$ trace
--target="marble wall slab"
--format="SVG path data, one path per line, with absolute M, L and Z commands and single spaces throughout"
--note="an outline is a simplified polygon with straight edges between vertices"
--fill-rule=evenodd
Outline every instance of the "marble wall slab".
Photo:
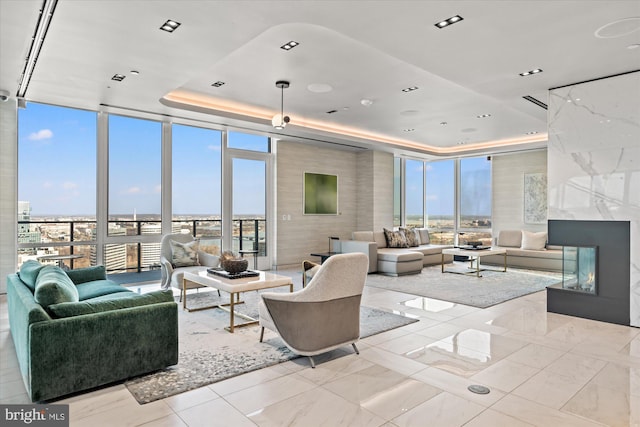
M 548 193 L 549 219 L 604 220 L 619 220 L 630 221 L 631 241 L 630 290 L 631 294 L 630 309 L 631 325 L 640 327 L 640 96 L 640 72 L 634 72 L 550 90 L 549 94 Z

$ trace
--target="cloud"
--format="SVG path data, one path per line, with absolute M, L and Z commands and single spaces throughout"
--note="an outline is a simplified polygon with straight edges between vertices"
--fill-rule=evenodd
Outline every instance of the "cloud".
M 131 187 L 126 190 L 125 189 L 125 194 L 139 194 L 141 191 L 140 187 Z
M 73 182 L 68 181 L 63 183 L 63 188 L 66 190 L 72 190 L 77 188 L 78 186 L 77 184 Z
M 161 184 L 159 184 L 154 187 L 154 193 L 159 193 L 157 194 L 161 193 L 162 188 Z
M 214 145 L 212 144 L 207 146 L 207 149 L 213 151 L 221 151 L 221 146 L 219 145 Z
M 47 129 L 42 129 L 37 132 L 32 133 L 28 136 L 29 140 L 42 140 L 49 139 L 53 137 L 53 133 L 51 130 Z
M 53 186 L 53 184 L 49 181 L 45 181 L 44 183 L 43 181 L 42 187 L 46 189 L 54 187 Z

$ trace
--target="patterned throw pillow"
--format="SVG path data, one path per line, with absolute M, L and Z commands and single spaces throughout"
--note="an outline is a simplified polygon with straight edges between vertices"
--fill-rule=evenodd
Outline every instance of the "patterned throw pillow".
M 394 231 L 388 230 L 383 228 L 383 229 L 387 243 L 387 247 L 392 248 L 405 248 L 409 247 L 405 234 L 401 231 Z
M 403 232 L 406 238 L 408 246 L 411 247 L 416 247 L 420 245 L 420 239 L 418 233 L 417 235 L 417 230 L 410 228 L 412 229 L 400 227 L 399 230 Z
M 171 262 L 174 267 L 178 267 L 195 266 L 199 265 L 198 259 L 199 241 L 195 240 L 188 243 L 182 243 L 171 240 L 170 242 L 172 253 L 172 258 Z

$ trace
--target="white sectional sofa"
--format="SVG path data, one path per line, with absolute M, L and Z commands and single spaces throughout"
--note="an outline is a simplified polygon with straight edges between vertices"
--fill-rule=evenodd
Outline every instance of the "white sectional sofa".
M 377 232 L 371 231 L 357 231 L 352 233 L 352 240 L 340 241 L 340 249 L 341 253 L 362 252 L 369 256 L 369 273 L 375 272 L 386 275 L 395 276 L 420 273 L 424 265 L 440 264 L 442 260 L 442 249 L 454 247 L 450 245 L 438 245 L 430 244 L 428 229 L 414 229 L 418 245 L 402 248 L 388 247 L 384 231 Z M 445 263 L 453 262 L 453 257 L 445 254 Z
M 562 271 L 562 246 L 551 246 L 546 244 L 547 236 L 546 232 L 534 233 L 522 230 L 501 230 L 495 240 L 494 248 L 502 248 L 506 249 L 507 257 L 507 266 L 550 271 Z M 504 257 L 501 255 L 489 255 L 482 258 L 482 264 L 504 265 Z

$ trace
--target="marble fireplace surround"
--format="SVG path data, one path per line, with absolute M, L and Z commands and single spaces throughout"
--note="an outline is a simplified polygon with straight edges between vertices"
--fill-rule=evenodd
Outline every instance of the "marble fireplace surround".
M 629 221 L 629 261 L 625 268 L 628 272 L 628 308 L 630 325 L 640 327 L 640 143 L 640 100 L 637 95 L 640 91 L 640 70 L 617 75 L 603 77 L 590 81 L 573 84 L 549 90 L 548 127 L 549 134 L 547 163 L 548 186 L 548 220 L 603 221 Z

